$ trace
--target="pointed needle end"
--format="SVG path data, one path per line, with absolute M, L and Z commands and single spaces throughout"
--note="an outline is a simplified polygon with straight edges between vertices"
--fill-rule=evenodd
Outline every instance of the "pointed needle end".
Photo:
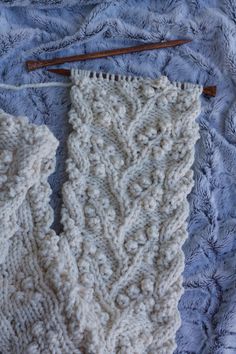
M 47 71 L 57 74 L 65 76 L 70 76 L 71 71 L 68 69 L 47 69 Z
M 185 40 L 180 40 L 180 44 L 185 44 L 193 41 L 191 40 L 193 39 L 187 39 Z

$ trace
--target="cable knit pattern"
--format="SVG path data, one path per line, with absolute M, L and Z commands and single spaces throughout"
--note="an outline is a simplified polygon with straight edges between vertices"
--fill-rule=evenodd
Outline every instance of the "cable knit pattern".
M 69 113 L 69 121 L 75 129 L 68 139 L 68 150 L 69 158 L 67 162 L 69 181 L 63 185 L 63 200 L 62 219 L 65 235 L 75 259 L 73 275 L 76 274 L 75 287 L 63 294 L 68 318 L 73 325 L 77 318 L 81 319 L 79 327 L 73 328 L 73 337 L 79 345 L 84 339 L 87 332 L 85 351 L 89 353 L 170 353 L 175 349 L 174 337 L 179 324 L 177 305 L 182 289 L 183 254 L 181 248 L 186 236 L 186 227 L 185 223 L 188 213 L 188 205 L 186 198 L 192 187 L 192 174 L 191 167 L 194 156 L 194 145 L 199 136 L 195 118 L 200 111 L 200 99 L 201 87 L 185 83 L 183 90 L 180 84 L 171 83 L 163 76 L 156 80 L 121 76 L 115 82 L 115 75 L 73 70 L 71 95 L 72 107 Z M 76 292 L 81 296 L 71 295 L 71 291 Z M 62 282 L 60 291 L 64 293 L 64 286 Z
M 49 228 L 53 220 L 53 211 L 49 204 L 49 198 L 51 191 L 47 181 L 48 176 L 55 169 L 55 151 L 59 143 L 46 126 L 38 126 L 28 123 L 27 117 L 14 117 L 0 110 L 0 117 L 0 249 L 0 284 L 1 288 L 0 305 L 0 353 L 25 353 L 29 354 L 48 353 L 76 353 L 75 349 L 67 334 L 64 320 L 59 309 L 60 305 L 55 295 L 47 284 L 45 269 L 39 266 L 41 244 L 56 243 L 58 237 Z
M 1 227 L 0 236 L 1 258 L 0 278 L 4 291 L 0 299 L 1 313 L 0 349 L 5 353 L 72 353 L 107 354 L 171 354 L 175 348 L 175 334 L 180 325 L 180 318 L 177 307 L 182 291 L 182 273 L 184 265 L 184 257 L 181 247 L 187 236 L 186 221 L 189 210 L 186 198 L 193 185 L 192 166 L 194 155 L 194 145 L 199 136 L 196 118 L 200 112 L 200 100 L 202 86 L 170 82 L 166 76 L 154 79 L 131 76 L 118 76 L 87 71 L 73 70 L 71 76 L 73 84 L 71 91 L 72 106 L 69 113 L 69 121 L 73 129 L 68 139 L 67 180 L 62 189 L 63 201 L 61 217 L 63 231 L 59 236 L 50 227 L 53 221 L 53 212 L 49 204 L 50 188 L 46 179 L 55 168 L 55 151 L 59 143 L 46 126 L 38 126 L 28 123 L 26 118 L 12 117 L 2 111 L 0 115 L 0 209 Z

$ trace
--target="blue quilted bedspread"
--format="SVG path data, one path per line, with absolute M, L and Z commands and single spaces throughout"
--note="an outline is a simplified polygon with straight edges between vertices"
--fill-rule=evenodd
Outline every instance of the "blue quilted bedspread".
M 15 85 L 51 81 L 68 82 L 68 79 L 48 72 L 43 69 L 28 73 L 25 68 L 25 59 L 43 59 L 152 42 L 169 39 L 184 38 L 193 39 L 191 43 L 178 47 L 106 58 L 59 66 L 67 68 L 74 67 L 121 74 L 139 75 L 155 78 L 161 75 L 167 75 L 171 80 L 204 84 L 205 86 L 217 84 L 217 96 L 213 98 L 202 97 L 202 112 L 198 119 L 200 126 L 201 137 L 196 146 L 194 169 L 195 185 L 189 197 L 190 211 L 188 222 L 189 237 L 184 246 L 186 261 L 184 276 L 185 292 L 179 304 L 182 320 L 182 325 L 177 334 L 177 354 L 231 354 L 236 353 L 236 240 L 236 60 L 236 0 L 194 0 L 190 1 L 172 0 L 158 1 L 154 0 L 96 1 L 45 0 L 43 1 L 17 0 L 0 1 L 0 82 Z M 61 231 L 60 223 L 61 187 L 67 177 L 65 173 L 66 142 L 70 129 L 67 120 L 67 113 L 70 106 L 69 88 L 58 87 L 54 88 L 33 88 L 14 91 L 0 88 L 0 108 L 11 114 L 28 116 L 31 121 L 37 124 L 46 124 L 60 141 L 60 145 L 58 149 L 56 170 L 49 181 L 53 190 L 51 204 L 55 211 L 55 221 L 53 226 L 57 232 Z M 6 5 L 28 5 L 32 6 L 7 7 Z

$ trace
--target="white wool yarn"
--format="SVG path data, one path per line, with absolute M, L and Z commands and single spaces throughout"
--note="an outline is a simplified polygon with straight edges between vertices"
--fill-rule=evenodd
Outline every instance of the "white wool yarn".
M 53 212 L 49 204 L 50 188 L 47 179 L 55 167 L 55 151 L 59 143 L 48 128 L 31 124 L 26 119 L 12 116 L 0 111 L 0 243 L 1 251 L 0 281 L 3 290 L 0 299 L 0 352 L 7 353 L 75 353 L 104 354 L 170 354 L 175 350 L 175 334 L 181 322 L 177 307 L 182 291 L 182 273 L 184 265 L 184 257 L 181 247 L 187 236 L 186 221 L 188 214 L 188 203 L 186 198 L 193 185 L 193 179 L 191 167 L 194 159 L 194 146 L 199 136 L 196 118 L 200 112 L 202 87 L 197 85 L 173 83 L 164 76 L 154 79 L 98 73 L 81 70 L 72 70 L 71 107 L 68 117 L 73 129 L 68 139 L 67 180 L 62 189 L 63 199 L 61 218 L 63 232 L 58 236 L 50 227 L 53 221 Z

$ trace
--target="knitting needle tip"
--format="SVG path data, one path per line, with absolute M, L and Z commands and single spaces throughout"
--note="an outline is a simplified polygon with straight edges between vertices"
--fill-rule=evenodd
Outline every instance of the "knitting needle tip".
M 217 88 L 217 86 L 208 86 L 203 88 L 203 93 L 206 95 L 214 97 L 216 96 Z
M 179 44 L 185 44 L 193 41 L 191 39 L 187 39 L 185 40 L 179 40 Z
M 70 76 L 71 71 L 68 69 L 46 69 L 47 71 L 57 74 L 65 76 Z

